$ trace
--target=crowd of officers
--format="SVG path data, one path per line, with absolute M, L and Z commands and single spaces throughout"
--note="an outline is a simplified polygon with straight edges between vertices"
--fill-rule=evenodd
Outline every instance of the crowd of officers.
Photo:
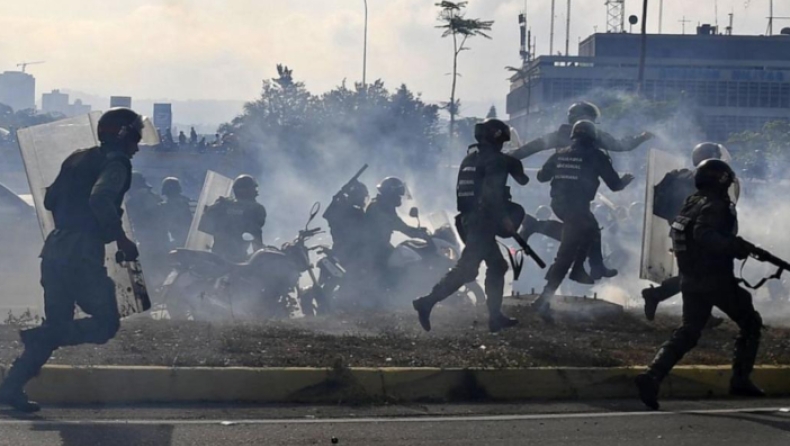
M 616 173 L 608 153 L 631 151 L 653 136 L 648 133 L 619 141 L 596 127 L 600 111 L 590 103 L 578 103 L 570 108 L 568 121 L 559 130 L 506 154 L 502 150 L 512 134 L 509 125 L 492 118 L 475 126 L 476 145 L 471 146 L 459 169 L 456 193 L 458 213 L 455 224 L 466 247 L 455 267 L 425 296 L 412 302 L 422 328 L 431 330 L 430 316 L 435 306 L 465 284 L 476 280 L 481 261 L 486 263 L 485 289 L 490 331 L 497 332 L 519 323 L 501 312 L 507 264 L 496 238 L 513 238 L 523 245 L 531 234 L 539 232 L 561 241 L 554 261 L 547 273 L 545 287 L 532 306 L 547 323 L 553 323 L 551 300 L 565 278 L 588 284 L 618 274 L 603 264 L 600 228 L 590 207 L 602 180 L 613 192 L 624 190 L 635 177 Z M 125 107 L 107 111 L 98 122 L 100 146 L 75 152 L 65 160 L 55 182 L 47 189 L 44 206 L 54 215 L 55 230 L 47 236 L 42 254 L 42 284 L 45 295 L 45 318 L 42 326 L 21 331 L 24 352 L 15 362 L 0 387 L 0 402 L 25 413 L 39 410 L 39 405 L 29 400 L 23 389 L 59 347 L 88 343 L 103 344 L 115 336 L 120 324 L 114 285 L 104 266 L 105 244 L 115 243 L 128 262 L 145 253 L 184 245 L 192 215 L 177 179 L 169 178 L 162 183 L 162 198 L 153 192 L 143 177 L 132 172 L 131 159 L 138 150 L 144 125 L 142 117 Z M 696 345 L 715 305 L 741 328 L 734 354 L 731 393 L 756 397 L 763 394 L 750 380 L 758 348 L 763 321 L 753 307 L 751 294 L 740 286 L 734 275 L 733 260 L 756 254 L 758 248 L 737 236 L 737 215 L 729 191 L 736 179 L 733 170 L 722 159 L 721 146 L 705 143 L 694 150 L 694 170 L 672 173 L 681 179 L 676 188 L 681 203 L 667 218 L 681 276 L 644 293 L 647 314 L 651 317 L 660 301 L 679 292 L 683 294 L 683 323 L 661 348 L 646 372 L 636 380 L 642 402 L 657 410 L 659 385 L 678 361 Z M 426 230 L 407 225 L 396 213 L 408 191 L 403 181 L 390 177 L 378 184 L 378 194 L 369 204 L 366 186 L 354 179 L 337 194 L 324 214 L 332 232 L 334 255 L 351 271 L 365 271 L 381 280 L 391 251 L 390 238 L 395 231 L 417 239 L 430 237 Z M 258 185 L 250 176 L 241 176 L 233 183 L 234 198 L 222 198 L 207 208 L 200 230 L 214 235 L 214 251 L 232 261 L 245 261 L 249 248 L 263 248 L 262 233 L 267 211 L 256 201 Z M 519 159 L 553 148 L 554 152 L 537 174 L 538 181 L 551 184 L 551 209 L 559 220 L 548 225 L 525 213 L 512 199 L 508 185 L 510 177 L 522 187 L 530 182 Z M 122 225 L 122 204 L 126 195 L 130 217 L 136 226 L 137 244 L 126 235 Z M 75 305 L 89 317 L 74 319 Z M 253 235 L 252 243 L 243 239 L 243 234 Z

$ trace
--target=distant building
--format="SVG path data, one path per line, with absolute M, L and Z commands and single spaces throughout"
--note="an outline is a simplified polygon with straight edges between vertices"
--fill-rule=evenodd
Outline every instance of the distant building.
M 759 130 L 766 122 L 778 120 L 790 121 L 790 36 L 737 36 L 716 34 L 716 27 L 705 25 L 699 27 L 696 35 L 648 35 L 644 96 L 655 101 L 679 100 L 694 107 L 697 121 L 710 140 L 725 141 L 730 134 L 747 130 Z M 507 99 L 507 111 L 515 128 L 523 135 L 529 133 L 529 123 L 549 109 L 559 105 L 564 106 L 597 88 L 636 91 L 641 36 L 637 34 L 613 33 L 592 35 L 580 43 L 578 57 L 543 56 L 526 63 L 522 73 L 511 78 L 511 91 Z
M 92 106 L 83 104 L 81 100 L 77 100 L 72 104 L 69 103 L 69 95 L 61 92 L 58 90 L 54 90 L 50 93 L 44 93 L 42 96 L 42 111 L 45 113 L 54 113 L 63 115 L 69 117 L 81 115 L 90 113 Z
M 13 71 L 8 71 L 0 74 L 0 102 L 9 106 L 16 111 L 28 109 L 35 109 L 35 78 L 31 75 L 26 73 Z
M 89 114 L 92 110 L 91 105 L 85 104 L 78 98 L 71 106 L 71 116 L 75 116 Z
M 118 107 L 122 107 L 131 108 L 132 106 L 132 98 L 123 96 L 112 96 L 110 99 L 110 108 Z
M 50 93 L 44 93 L 42 96 L 42 111 L 45 113 L 57 113 L 66 116 L 71 116 L 70 112 L 69 95 L 64 93 L 61 93 L 60 90 L 54 90 Z
M 161 133 L 165 133 L 168 129 L 172 129 L 173 122 L 172 105 L 168 103 L 158 103 L 153 105 L 153 121 L 154 125 Z

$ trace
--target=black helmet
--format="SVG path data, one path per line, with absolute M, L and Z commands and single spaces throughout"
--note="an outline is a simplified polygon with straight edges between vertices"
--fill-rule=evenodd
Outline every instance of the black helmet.
M 255 198 L 258 194 L 258 183 L 252 176 L 244 174 L 237 177 L 234 181 L 232 186 L 234 195 L 238 198 Z
M 589 102 L 582 101 L 571 105 L 568 111 L 568 118 L 569 124 L 574 124 L 581 120 L 588 120 L 593 122 L 597 122 L 601 115 L 600 109 L 595 105 Z
M 597 128 L 595 124 L 591 121 L 587 120 L 580 120 L 574 124 L 572 130 L 571 135 L 571 139 L 576 140 L 589 141 L 593 141 L 597 139 Z
M 724 161 L 716 159 L 708 159 L 699 164 L 694 176 L 696 188 L 700 190 L 727 191 L 734 182 L 736 177 L 734 172 L 730 166 Z
M 398 178 L 394 177 L 386 177 L 382 182 L 378 184 L 377 188 L 378 192 L 381 196 L 388 197 L 403 197 L 406 193 L 406 186 L 404 182 Z
M 367 187 L 362 183 L 358 181 L 355 181 L 350 184 L 346 190 L 346 194 L 349 201 L 352 205 L 363 206 L 369 197 L 369 192 Z
M 491 118 L 493 119 L 487 119 L 483 122 L 475 125 L 475 138 L 478 143 L 489 143 L 500 146 L 511 140 L 511 131 L 510 126 L 500 120 Z
M 144 188 L 151 189 L 151 187 L 148 183 L 144 175 L 137 171 L 132 171 L 131 177 L 130 188 L 133 190 Z
M 705 142 L 697 145 L 692 152 L 692 161 L 695 167 L 700 165 L 704 161 L 710 159 L 725 159 L 728 152 L 724 146 L 720 144 L 709 142 Z
M 97 125 L 97 131 L 100 142 L 106 144 L 129 142 L 139 143 L 141 141 L 143 129 L 145 124 L 142 117 L 131 109 L 122 107 L 110 109 L 101 116 Z
M 164 196 L 172 196 L 177 195 L 182 193 L 182 187 L 178 178 L 174 177 L 167 177 L 162 181 L 161 188 L 161 194 Z

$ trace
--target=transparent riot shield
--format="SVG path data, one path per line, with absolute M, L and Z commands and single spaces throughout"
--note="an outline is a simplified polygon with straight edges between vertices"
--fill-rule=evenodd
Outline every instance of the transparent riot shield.
M 210 251 L 213 240 L 213 236 L 199 230 L 201 221 L 207 206 L 214 204 L 219 197 L 226 197 L 231 196 L 233 180 L 218 173 L 213 171 L 208 171 L 206 177 L 204 184 L 190 228 L 185 245 L 186 249 L 201 251 Z
M 683 160 L 677 157 L 655 149 L 650 149 L 647 170 L 645 208 L 641 266 L 639 278 L 659 283 L 666 279 L 677 275 L 677 268 L 674 256 L 671 250 L 671 241 L 669 237 L 670 226 L 668 221 L 653 214 L 654 200 L 654 189 L 669 172 L 686 167 Z
M 98 119 L 102 116 L 100 111 L 89 114 L 19 130 L 17 136 L 29 183 L 42 233 L 45 238 L 54 228 L 54 221 L 51 213 L 44 208 L 44 199 L 46 188 L 53 183 L 59 172 L 62 162 L 75 150 L 98 146 L 96 131 Z M 105 265 L 116 286 L 116 297 L 122 318 L 151 308 L 141 265 L 137 262 L 126 262 L 122 264 L 116 261 L 116 245 L 110 244 L 106 246 Z M 124 214 L 123 225 L 128 234 L 132 234 L 127 216 Z

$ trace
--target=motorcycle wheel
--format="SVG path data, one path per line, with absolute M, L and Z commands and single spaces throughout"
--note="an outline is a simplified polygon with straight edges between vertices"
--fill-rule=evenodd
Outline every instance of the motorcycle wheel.
M 453 301 L 459 304 L 469 304 L 477 306 L 485 306 L 486 300 L 486 296 L 484 291 L 478 282 L 472 282 L 465 285 L 456 292 L 456 297 Z

